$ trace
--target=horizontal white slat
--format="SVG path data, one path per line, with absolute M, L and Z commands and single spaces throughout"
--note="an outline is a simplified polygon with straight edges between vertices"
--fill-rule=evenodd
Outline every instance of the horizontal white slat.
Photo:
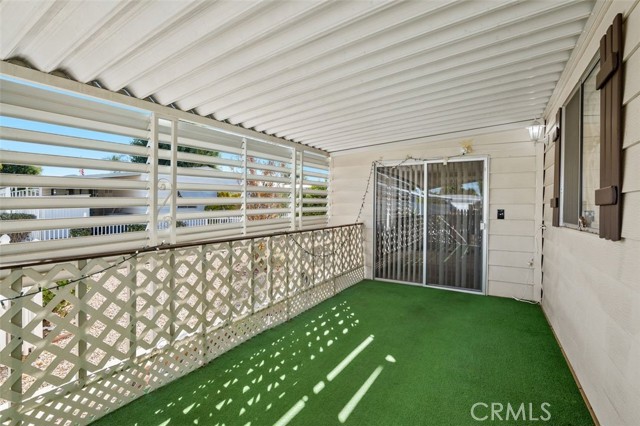
M 252 169 L 265 170 L 273 171 L 278 172 L 291 173 L 292 170 L 291 167 L 282 167 L 274 165 L 257 163 L 258 162 L 247 161 L 247 167 Z
M 207 241 L 216 239 L 229 238 L 238 236 L 242 228 L 241 224 L 235 224 L 235 227 L 228 228 L 223 225 L 217 225 L 216 229 L 208 231 L 203 231 L 201 227 L 195 228 L 179 228 L 176 233 L 179 235 L 180 241 L 185 242 Z M 197 229 L 197 232 L 190 233 L 184 232 L 190 229 Z
M 328 208 L 326 207 L 306 207 L 306 206 L 302 208 L 303 213 L 309 213 L 313 212 L 314 213 L 318 212 L 323 213 L 328 211 Z
M 261 158 L 277 160 L 282 159 L 286 161 L 291 161 L 293 153 L 293 149 L 292 148 L 280 145 L 263 143 L 249 139 L 247 141 L 247 151 L 250 155 L 254 155 Z
M 249 192 L 268 193 L 288 193 L 290 192 L 290 188 L 286 187 L 272 187 L 258 186 L 248 185 L 247 187 L 247 191 Z
M 53 146 L 68 147 L 88 150 L 130 155 L 143 156 L 147 154 L 147 148 L 128 144 L 99 141 L 98 140 L 75 137 L 54 134 L 7 127 L 0 127 L 0 138 L 7 140 L 43 144 Z
M 275 182 L 289 184 L 291 181 L 291 177 L 270 176 L 260 175 L 248 174 L 247 177 L 248 181 L 257 182 Z
M 247 199 L 249 204 L 255 203 L 258 204 L 262 203 L 266 204 L 283 203 L 289 203 L 291 202 L 291 198 L 284 198 L 280 197 L 276 198 L 258 197 L 248 197 Z M 251 200 L 255 200 L 256 201 L 251 201 Z
M 268 208 L 254 209 L 248 208 L 246 214 L 249 215 L 253 215 L 278 214 L 282 214 L 289 213 L 292 211 L 288 208 Z
M 276 225 L 285 224 L 290 225 L 291 221 L 290 218 L 272 218 L 268 219 L 251 220 L 247 221 L 247 228 L 255 228 L 260 226 L 271 225 Z
M 3 162 L 10 164 L 27 164 L 43 166 L 52 166 L 70 168 L 76 169 L 80 167 L 87 169 L 95 169 L 100 170 L 134 172 L 144 173 L 147 169 L 147 165 L 138 163 L 133 163 L 107 160 L 85 159 L 87 158 L 79 159 L 76 157 L 45 154 L 26 153 L 22 152 L 4 150 L 0 150 Z
M 55 188 L 88 189 L 130 189 L 145 190 L 148 186 L 148 182 L 144 181 L 124 178 L 118 178 L 116 173 L 113 178 L 92 178 L 91 175 L 80 177 L 65 177 L 10 174 L 0 174 L 0 187 L 22 187 L 26 185 L 32 187 Z
M 207 197 L 181 197 L 177 199 L 177 205 L 180 206 L 212 205 L 242 205 L 242 198 L 238 197 L 217 197 L 213 198 Z
M 329 170 L 329 157 L 315 155 L 309 152 L 305 151 L 304 154 L 304 162 L 312 165 L 317 168 Z
M 328 191 L 324 190 L 318 190 L 307 188 L 303 188 L 303 194 L 315 195 L 328 196 Z
M 42 219 L 24 220 L 0 221 L 0 234 L 17 232 L 30 231 L 53 229 L 80 228 L 99 226 L 130 224 L 145 223 L 148 219 L 148 215 L 114 215 L 110 216 L 77 217 L 61 219 Z
M 303 204 L 326 204 L 329 202 L 328 198 L 303 198 L 302 200 Z
M 276 233 L 281 232 L 290 228 L 290 224 L 291 222 L 289 218 L 283 219 L 273 219 L 258 221 L 249 221 L 247 224 L 247 235 L 252 235 L 263 233 Z
M 22 254 L 30 254 L 48 252 L 47 255 L 51 255 L 51 252 L 58 253 L 57 256 L 69 249 L 82 247 L 86 251 L 82 254 L 97 253 L 105 250 L 98 246 L 110 244 L 129 242 L 137 242 L 140 248 L 146 245 L 147 237 L 146 232 L 130 232 L 126 233 L 114 234 L 95 236 L 81 237 L 44 241 L 18 243 L 3 245 L 3 262 L 5 254 L 7 256 Z
M 242 223 L 225 223 L 221 224 L 216 224 L 199 227 L 180 227 L 176 229 L 176 234 L 182 236 L 188 234 L 201 234 L 201 239 L 206 239 L 208 234 L 212 231 L 231 230 L 237 232 L 237 230 L 242 229 Z
M 181 121 L 178 124 L 178 140 L 179 144 L 198 148 L 213 149 L 234 154 L 242 154 L 242 137 L 219 131 L 212 128 L 199 126 Z M 170 129 L 160 127 L 161 134 L 170 135 Z M 168 143 L 169 140 L 162 140 Z
M 87 130 L 116 134 L 136 138 L 147 139 L 149 136 L 149 130 L 132 128 L 114 124 L 98 122 L 93 120 L 69 116 L 61 113 L 48 112 L 2 103 L 0 103 L 1 115 L 16 118 L 39 121 L 52 124 L 71 127 L 75 127 Z
M 223 153 L 235 155 L 241 155 L 242 151 L 241 147 L 234 144 L 226 145 L 215 139 L 208 140 L 203 140 L 184 137 L 179 132 L 178 139 L 178 145 L 191 147 L 193 148 L 210 150 Z M 160 143 L 171 144 L 171 134 L 159 132 L 158 139 Z
M 178 167 L 178 171 L 180 176 L 212 178 L 232 179 L 237 181 L 243 179 L 244 175 L 241 173 L 222 171 L 208 167 L 198 168 Z M 169 175 L 171 174 L 171 168 L 167 166 L 159 166 L 158 170 L 160 174 Z
M 303 216 L 302 220 L 304 229 L 305 228 L 319 226 L 325 226 L 328 222 L 328 217 L 326 216 Z
M 181 211 L 177 213 L 177 220 L 200 219 L 205 219 L 210 218 L 214 219 L 225 218 L 238 218 L 242 216 L 242 212 L 239 208 L 236 210 L 214 210 L 199 212 L 187 212 Z
M 184 182 L 177 182 L 177 189 L 181 191 L 214 191 L 237 192 L 241 192 L 243 187 L 239 184 L 234 185 L 215 183 L 216 182 L 208 183 Z
M 42 89 L 37 87 L 22 84 L 17 82 L 7 80 L 2 83 L 3 99 L 4 103 L 45 112 L 52 112 L 78 118 L 93 120 L 124 127 L 141 130 L 147 130 L 150 117 L 150 113 L 142 110 L 126 109 L 118 105 L 104 102 L 97 102 L 92 99 L 85 99 L 63 92 Z
M 325 187 L 329 185 L 328 178 L 330 176 L 327 176 L 323 178 L 319 178 L 316 180 L 312 180 L 304 179 L 302 182 L 303 185 L 316 186 L 323 186 Z
M 178 161 L 193 163 L 212 165 L 222 165 L 232 167 L 242 167 L 243 164 L 242 161 L 228 159 L 221 157 L 217 157 L 184 152 L 177 152 Z M 165 159 L 171 159 L 170 154 L 171 155 L 169 150 L 159 150 L 159 157 Z
M 328 173 L 320 173 L 313 171 L 309 171 L 306 167 L 303 171 L 303 176 L 306 177 L 310 176 L 314 177 L 323 178 L 328 178 Z
M 45 209 L 68 208 L 103 208 L 145 206 L 149 201 L 145 198 L 121 197 L 108 197 L 54 196 L 49 196 L 45 197 L 25 197 L 21 198 L 15 197 L 9 197 L 0 199 L 2 208 L 6 210 L 24 210 Z
M 65 248 L 63 252 L 57 249 L 43 248 L 33 249 L 17 254 L 6 254 L 3 245 L 3 254 L 0 260 L 0 265 L 9 265 L 26 262 L 43 262 L 54 259 L 60 256 L 84 256 L 93 254 L 100 255 L 104 253 L 129 250 L 132 251 L 148 246 L 148 239 L 140 239 L 143 234 L 142 232 L 128 234 L 139 234 L 139 239 L 124 242 L 120 241 L 111 243 L 96 245 L 86 245 L 86 240 L 81 240 L 83 245 L 73 247 Z M 122 255 L 109 260 L 115 262 L 122 259 Z M 30 242 L 28 243 L 17 243 L 20 244 L 31 244 L 32 246 L 39 243 Z M 50 268 L 50 265 L 43 265 L 42 268 Z M 101 236 L 96 238 L 102 238 L 107 236 Z

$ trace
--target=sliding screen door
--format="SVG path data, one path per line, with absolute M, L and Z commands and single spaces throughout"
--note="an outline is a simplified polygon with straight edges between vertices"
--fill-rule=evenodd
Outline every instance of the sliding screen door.
M 422 284 L 424 280 L 424 164 L 414 165 L 404 165 L 396 167 L 378 167 L 376 175 L 376 231 L 375 276 L 384 279 Z
M 479 292 L 483 290 L 485 260 L 484 255 L 483 227 L 485 198 L 485 159 L 475 160 L 465 158 L 443 162 L 429 162 L 411 165 L 385 166 L 376 168 L 376 210 L 375 277 L 388 280 Z
M 483 221 L 484 191 L 484 161 L 449 161 L 446 165 L 441 162 L 427 164 L 427 205 L 426 284 L 466 290 L 481 291 L 483 287 L 483 232 L 481 226 Z

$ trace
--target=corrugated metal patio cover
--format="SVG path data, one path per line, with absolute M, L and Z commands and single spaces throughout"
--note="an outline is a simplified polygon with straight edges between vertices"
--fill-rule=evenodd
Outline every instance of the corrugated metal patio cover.
M 104 87 L 115 92 L 125 88 L 137 98 L 153 97 L 156 101 L 263 132 L 332 151 L 475 128 L 530 120 L 541 115 L 593 7 L 593 2 L 553 1 L 263 1 L 11 1 L 0 2 L 0 56 L 3 60 L 22 59 L 43 72 L 61 70 L 80 82 L 97 81 Z

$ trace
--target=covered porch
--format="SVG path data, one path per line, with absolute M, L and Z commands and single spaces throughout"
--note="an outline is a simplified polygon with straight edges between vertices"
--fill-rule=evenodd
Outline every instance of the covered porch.
M 33 0 L 0 2 L 0 421 L 1 425 L 96 424 L 178 425 L 479 424 L 630 425 L 640 424 L 640 342 L 638 314 L 640 310 L 640 127 L 640 1 L 262 1 L 74 2 Z

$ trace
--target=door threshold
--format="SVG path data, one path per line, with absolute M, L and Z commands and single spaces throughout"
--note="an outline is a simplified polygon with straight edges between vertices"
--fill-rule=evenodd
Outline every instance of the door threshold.
M 482 291 L 451 287 L 436 285 L 429 284 L 425 285 L 421 283 L 418 283 L 403 281 L 381 278 L 373 278 L 374 280 L 389 283 L 407 285 L 416 287 L 429 288 L 433 289 L 451 291 L 470 294 L 484 296 L 487 294 Z

